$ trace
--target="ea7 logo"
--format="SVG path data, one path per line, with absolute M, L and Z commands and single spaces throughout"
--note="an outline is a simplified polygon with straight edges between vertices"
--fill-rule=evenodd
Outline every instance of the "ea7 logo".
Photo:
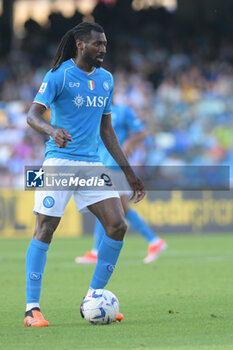
M 69 82 L 69 87 L 73 88 L 74 87 L 79 87 L 80 85 L 80 83 L 78 82 Z

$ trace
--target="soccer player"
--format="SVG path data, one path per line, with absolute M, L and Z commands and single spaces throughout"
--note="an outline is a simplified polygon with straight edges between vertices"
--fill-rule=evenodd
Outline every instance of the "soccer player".
M 96 170 L 95 164 L 99 165 L 99 157 L 97 153 L 98 140 L 100 136 L 112 156 L 123 169 L 128 182 L 132 190 L 132 197 L 137 202 L 143 199 L 145 195 L 144 185 L 131 168 L 121 148 L 111 123 L 111 104 L 114 84 L 112 76 L 109 72 L 101 68 L 106 50 L 107 41 L 102 27 L 95 23 L 83 22 L 67 32 L 63 37 L 56 53 L 52 69 L 47 73 L 31 107 L 28 113 L 28 123 L 34 129 L 51 137 L 46 146 L 44 166 L 75 166 L 81 173 L 83 165 L 93 167 L 93 177 Z M 106 232 L 98 249 L 98 259 L 88 292 L 97 289 L 103 289 L 109 281 L 119 256 L 123 243 L 123 238 L 127 228 L 125 221 L 123 208 L 117 191 L 86 191 L 79 188 L 75 191 L 35 191 L 35 199 L 36 227 L 26 255 L 26 311 L 24 321 L 26 327 L 39 327 L 48 326 L 49 322 L 45 320 L 40 310 L 39 299 L 40 301 L 41 284 L 46 261 L 47 252 L 54 233 L 59 223 L 69 199 L 73 196 L 77 207 L 81 212 L 90 210 L 102 223 Z M 51 124 L 45 121 L 43 114 L 49 106 L 51 110 Z
M 157 259 L 159 253 L 167 247 L 165 241 L 156 236 L 143 219 L 139 216 L 135 210 L 129 207 L 129 188 L 125 177 L 121 170 L 110 154 L 101 140 L 99 142 L 99 153 L 101 161 L 106 167 L 110 167 L 113 181 L 119 191 L 120 196 L 126 219 L 134 230 L 142 235 L 148 243 L 148 255 L 143 259 L 144 263 L 149 263 Z M 116 133 L 122 148 L 127 156 L 131 156 L 132 152 L 136 145 L 144 139 L 146 134 L 144 126 L 141 120 L 136 115 L 132 109 L 127 106 L 119 104 L 112 104 L 112 125 Z M 75 261 L 82 264 L 89 263 L 97 263 L 97 257 L 98 249 L 105 232 L 103 226 L 100 221 L 96 217 L 94 232 L 94 246 L 91 251 L 87 251 L 85 255 L 81 257 L 77 257 Z

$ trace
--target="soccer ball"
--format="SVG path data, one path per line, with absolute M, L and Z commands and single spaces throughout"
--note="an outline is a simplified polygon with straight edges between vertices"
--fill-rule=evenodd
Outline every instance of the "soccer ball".
M 85 297 L 82 304 L 82 312 L 85 319 L 92 324 L 109 324 L 114 321 L 116 317 L 119 312 L 119 302 L 116 296 L 111 292 L 107 290 L 101 289 L 96 289 Z

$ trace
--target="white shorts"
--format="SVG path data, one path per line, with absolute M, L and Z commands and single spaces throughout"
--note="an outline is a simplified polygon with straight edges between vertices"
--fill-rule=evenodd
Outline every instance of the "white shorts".
M 77 209 L 81 212 L 88 212 L 88 206 L 106 199 L 111 198 L 119 198 L 119 195 L 115 188 L 112 190 L 107 187 L 105 191 L 104 188 L 100 190 L 82 190 L 82 189 L 66 191 L 64 190 L 50 190 L 52 191 L 44 190 L 45 191 L 37 190 L 35 192 L 35 205 L 33 211 L 35 214 L 39 213 L 44 215 L 58 217 L 62 217 L 66 206 L 70 200 L 71 196 L 73 196 Z M 80 178 L 82 175 L 82 167 L 89 167 L 94 166 L 98 167 L 92 173 L 93 176 L 100 176 L 100 171 L 109 174 L 109 171 L 104 167 L 102 163 L 98 162 L 91 162 L 71 160 L 67 159 L 50 158 L 44 161 L 43 166 L 71 167 L 74 166 L 81 170 L 79 172 Z

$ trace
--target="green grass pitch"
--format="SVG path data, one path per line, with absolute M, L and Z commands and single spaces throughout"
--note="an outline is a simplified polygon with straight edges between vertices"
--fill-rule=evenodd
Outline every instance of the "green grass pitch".
M 77 265 L 74 261 L 75 256 L 83 254 L 91 246 L 92 236 L 76 239 L 59 239 L 55 237 L 48 254 L 48 259 L 43 281 L 42 295 L 40 305 L 45 318 L 51 323 L 49 328 L 24 328 L 23 321 L 25 306 L 25 279 L 24 272 L 25 254 L 29 240 L 23 239 L 0 239 L 0 349 L 8 350 L 74 350 L 78 349 L 93 350 L 139 349 L 174 350 L 224 350 L 233 349 L 233 235 L 203 235 L 193 234 L 184 236 L 167 235 L 168 248 L 154 264 L 145 265 L 142 262 L 147 246 L 140 236 L 129 236 L 125 240 L 125 244 L 116 269 L 107 288 L 117 295 L 120 302 L 120 309 L 126 318 L 122 322 L 104 326 L 94 326 L 81 319 L 79 313 L 79 305 L 88 288 L 94 268 L 94 265 Z

